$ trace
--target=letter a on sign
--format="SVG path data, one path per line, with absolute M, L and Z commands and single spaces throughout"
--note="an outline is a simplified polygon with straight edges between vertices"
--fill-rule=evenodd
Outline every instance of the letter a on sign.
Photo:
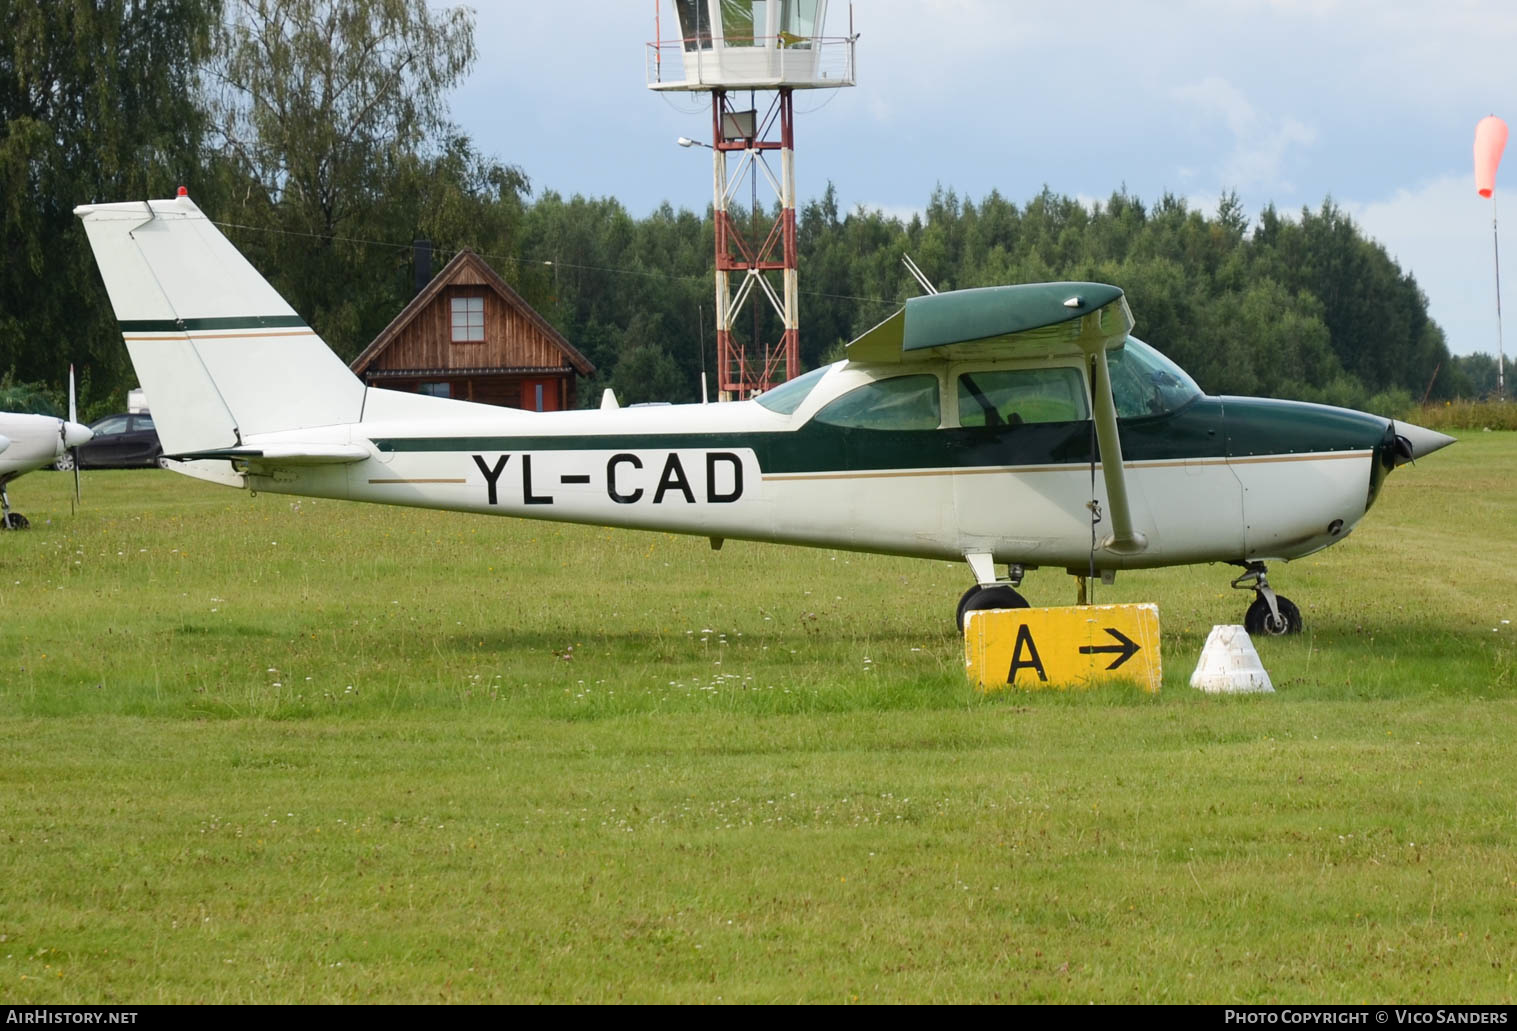
M 965 634 L 966 671 L 981 691 L 1052 688 L 1088 688 L 1109 681 L 1136 685 L 1149 692 L 1158 692 L 1162 678 L 1158 609 L 1153 604 L 985 610 L 969 614 Z
M 1016 685 L 1019 670 L 1030 668 L 1036 671 L 1038 679 L 1046 683 L 1048 679 L 1028 625 L 1024 623 L 1018 627 L 1007 683 Z

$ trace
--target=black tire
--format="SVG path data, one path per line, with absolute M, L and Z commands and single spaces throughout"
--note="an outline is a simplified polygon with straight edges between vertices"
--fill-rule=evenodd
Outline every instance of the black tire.
M 1275 595 L 1281 619 L 1275 620 L 1266 601 L 1261 595 L 1250 605 L 1246 613 L 1244 622 L 1245 628 L 1251 636 L 1271 636 L 1276 637 L 1299 633 L 1303 628 L 1303 621 L 1298 607 L 1283 596 Z
M 10 512 L 0 523 L 0 529 L 15 530 L 21 530 L 28 529 L 30 524 L 26 517 L 18 513 Z
M 63 454 L 54 462 L 51 468 L 60 471 L 70 471 L 74 469 L 75 463 L 74 455 L 71 450 L 65 450 Z
M 1009 586 L 997 585 L 986 587 L 975 585 L 965 592 L 958 604 L 956 615 L 956 626 L 961 634 L 964 629 L 968 614 L 974 610 L 1026 608 L 1030 606 L 1025 598 Z

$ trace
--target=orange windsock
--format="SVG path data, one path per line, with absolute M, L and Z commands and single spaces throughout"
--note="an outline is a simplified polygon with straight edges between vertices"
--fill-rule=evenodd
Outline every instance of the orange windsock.
M 1493 114 L 1480 120 L 1476 127 L 1474 146 L 1474 163 L 1477 191 L 1481 197 L 1491 197 L 1494 189 L 1496 174 L 1508 136 L 1508 128 L 1505 122 Z

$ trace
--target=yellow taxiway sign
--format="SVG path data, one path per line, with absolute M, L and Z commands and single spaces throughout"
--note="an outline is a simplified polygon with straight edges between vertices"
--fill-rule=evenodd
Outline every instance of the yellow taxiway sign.
M 1152 602 L 1143 604 L 988 610 L 970 613 L 965 632 L 965 653 L 967 674 L 980 690 L 988 692 L 1002 689 L 1083 688 L 1110 681 L 1135 683 L 1146 691 L 1158 693 L 1162 676 L 1158 608 Z

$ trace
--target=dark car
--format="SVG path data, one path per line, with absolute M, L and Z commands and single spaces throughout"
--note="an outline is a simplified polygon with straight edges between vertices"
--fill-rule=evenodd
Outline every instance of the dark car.
M 146 466 L 164 466 L 163 450 L 150 413 L 142 412 L 118 414 L 103 418 L 89 425 L 94 435 L 91 440 L 77 449 L 79 466 L 83 468 Z

